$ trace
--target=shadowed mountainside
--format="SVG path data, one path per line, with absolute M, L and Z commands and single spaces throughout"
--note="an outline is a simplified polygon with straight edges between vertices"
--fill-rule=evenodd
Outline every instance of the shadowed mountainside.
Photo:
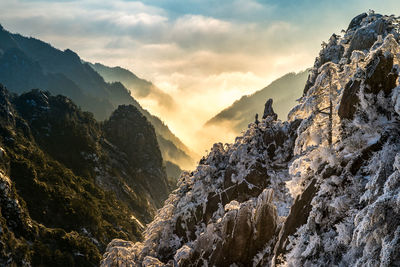
M 171 141 L 166 145 L 160 142 L 160 146 L 164 159 L 171 161 L 185 168 L 193 167 L 194 162 L 190 151 L 169 129 L 158 117 L 154 116 L 144 109 L 140 105 L 131 95 L 129 91 L 119 82 L 108 83 L 94 70 L 87 63 L 83 63 L 77 54 L 70 50 L 61 51 L 44 42 L 34 38 L 29 38 L 8 32 L 0 26 L 0 82 L 13 92 L 22 93 L 34 88 L 46 90 L 56 95 L 61 94 L 71 98 L 74 102 L 85 110 L 92 112 L 97 120 L 106 120 L 114 110 L 120 105 L 126 104 L 135 106 L 154 126 L 159 139 Z
M 140 241 L 143 225 L 152 219 L 157 209 L 161 207 L 169 192 L 167 177 L 153 127 L 141 113 L 133 105 L 120 105 L 104 123 L 97 122 L 91 113 L 82 111 L 69 99 L 60 95 L 54 96 L 47 92 L 36 89 L 20 95 L 12 94 L 0 84 L 0 222 L 2 231 L 0 233 L 0 265 L 9 266 L 93 266 L 98 265 L 100 258 L 108 242 L 117 237 Z

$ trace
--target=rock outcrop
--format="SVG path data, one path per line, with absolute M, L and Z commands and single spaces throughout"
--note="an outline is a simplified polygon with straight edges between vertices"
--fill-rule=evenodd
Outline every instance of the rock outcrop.
M 273 102 L 273 99 L 268 99 L 266 103 L 265 104 L 263 116 L 262 118 L 265 119 L 268 117 L 272 117 L 274 119 L 272 120 L 277 120 L 278 116 L 277 115 L 274 111 L 272 106 Z

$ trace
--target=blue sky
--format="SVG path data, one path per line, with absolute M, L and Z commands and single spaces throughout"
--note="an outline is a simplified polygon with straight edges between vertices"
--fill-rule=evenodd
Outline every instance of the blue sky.
M 38 0 L 0 0 L 0 23 L 8 30 L 41 39 L 60 49 L 70 48 L 79 54 L 84 60 L 103 63 L 112 66 L 119 65 L 129 69 L 140 76 L 153 81 L 163 90 L 173 96 L 179 104 L 175 110 L 164 110 L 151 99 L 138 99 L 146 108 L 163 118 L 174 131 L 188 143 L 193 139 L 191 134 L 196 128 L 215 114 L 241 96 L 262 88 L 274 79 L 291 71 L 299 71 L 311 66 L 321 47 L 321 42 L 328 39 L 333 32 L 337 33 L 346 28 L 351 19 L 358 14 L 372 9 L 380 13 L 400 15 L 400 6 L 397 0 L 352 0 L 344 1 L 322 0 L 306 0 L 302 1 L 288 0 L 183 0 L 153 0 L 141 1 L 119 0 L 66 0 L 62 1 Z M 195 124 L 191 121 L 196 117 Z

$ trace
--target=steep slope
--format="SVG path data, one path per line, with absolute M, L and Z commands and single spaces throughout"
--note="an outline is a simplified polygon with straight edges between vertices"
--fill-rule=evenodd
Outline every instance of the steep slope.
M 258 113 L 262 117 L 261 113 L 264 109 L 265 100 L 271 98 L 274 102 L 274 106 L 279 118 L 286 119 L 288 113 L 292 107 L 296 104 L 296 100 L 301 97 L 302 91 L 308 75 L 308 71 L 304 71 L 297 73 L 289 73 L 274 81 L 266 87 L 250 95 L 244 96 L 240 99 L 236 101 L 230 106 L 219 113 L 207 122 L 204 126 L 221 125 L 231 128 L 237 134 L 246 129 L 248 124 L 254 121 L 254 116 Z
M 94 64 L 90 63 L 88 64 L 103 77 L 106 81 L 110 83 L 115 82 L 120 82 L 128 89 L 132 92 L 133 96 L 137 99 L 148 98 L 156 100 L 160 106 L 161 105 L 165 106 L 168 108 L 173 108 L 175 104 L 173 98 L 155 86 L 155 85 L 148 81 L 138 77 L 133 73 L 126 69 L 119 67 L 110 67 L 97 63 Z
M 157 208 L 161 207 L 169 192 L 166 175 L 156 138 L 154 129 L 142 114 L 133 106 L 120 106 L 104 124 L 97 123 L 91 113 L 83 112 L 68 98 L 61 96 L 53 96 L 44 91 L 34 90 L 18 96 L 10 94 L 4 87 L 0 86 L 0 137 L 1 154 L 0 163 L 1 197 L 1 208 L 0 221 L 2 228 L 0 238 L 5 245 L 0 248 L 0 262 L 18 266 L 24 265 L 89 266 L 97 265 L 108 242 L 117 237 L 135 240 L 140 239 L 143 224 L 151 220 Z
M 132 213 L 127 206 L 117 200 L 114 195 L 107 192 L 95 185 L 94 181 L 77 175 L 43 151 L 33 137 L 35 130 L 29 127 L 29 123 L 21 117 L 12 102 L 22 100 L 9 95 L 4 88 L 0 86 L 1 111 L 0 122 L 2 155 L 1 160 L 1 213 L 0 220 L 2 225 L 1 238 L 2 242 L 0 262 L 5 265 L 12 265 L 19 266 L 31 264 L 36 265 L 54 265 L 69 266 L 74 265 L 91 266 L 98 263 L 100 255 L 108 241 L 117 236 L 134 239 L 140 238 L 139 227 L 131 218 Z M 47 106 L 36 106 L 45 112 Z M 25 101 L 25 107 L 34 103 L 30 101 Z M 22 103 L 18 103 L 19 109 L 23 108 Z M 68 155 L 68 149 L 61 152 Z M 121 208 L 115 211 L 115 206 Z M 39 122 L 37 116 L 34 121 Z
M 353 19 L 343 37 L 333 35 L 317 57 L 299 104 L 291 111 L 287 122 L 276 121 L 276 115 L 268 104 L 265 118 L 258 123 L 251 123 L 247 131 L 230 145 L 215 144 L 211 152 L 201 160 L 199 165 L 193 172 L 182 175 L 177 189 L 170 196 L 153 221 L 144 232 L 144 241 L 137 243 L 115 240 L 109 244 L 102 262 L 103 266 L 130 264 L 147 266 L 228 266 L 232 263 L 236 266 L 395 266 L 400 265 L 400 164 L 400 145 L 398 137 L 400 130 L 400 89 L 398 64 L 400 60 L 400 18 L 369 13 L 362 14 Z
M 155 126 L 157 137 L 170 141 L 173 146 L 161 144 L 161 148 L 164 158 L 182 166 L 185 168 L 192 167 L 194 161 L 189 150 L 169 129 L 160 119 L 152 115 L 146 110 L 132 97 L 130 93 L 120 82 L 106 83 L 102 77 L 86 63 L 83 63 L 77 54 L 70 50 L 61 51 L 48 44 L 34 38 L 29 38 L 16 34 L 12 34 L 1 27 L 0 32 L 0 82 L 13 92 L 22 93 L 34 88 L 40 88 L 48 91 L 55 95 L 60 94 L 67 96 L 84 109 L 93 113 L 98 120 L 106 120 L 119 105 L 133 105 Z M 179 151 L 180 157 L 174 159 L 175 150 Z

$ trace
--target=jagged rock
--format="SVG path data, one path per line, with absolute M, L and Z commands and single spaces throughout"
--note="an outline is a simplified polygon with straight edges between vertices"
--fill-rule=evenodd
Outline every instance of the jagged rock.
M 284 262 L 284 259 L 282 259 L 282 255 L 286 253 L 286 247 L 288 244 L 288 237 L 294 234 L 299 227 L 306 223 L 310 212 L 312 207 L 311 203 L 317 191 L 316 180 L 312 180 L 303 193 L 296 198 L 288 216 L 279 234 L 278 240 L 275 246 L 274 251 L 275 264 L 279 264 Z
M 274 120 L 278 119 L 277 118 L 277 114 L 274 111 L 272 107 L 273 101 L 273 99 L 268 99 L 266 103 L 265 104 L 264 112 L 263 115 L 263 119 L 270 117 Z
M 347 50 L 345 55 L 350 56 L 353 51 L 356 50 L 363 50 L 368 49 L 374 44 L 378 37 L 378 36 L 383 34 L 386 27 L 385 22 L 382 18 L 377 18 L 374 22 L 370 23 L 367 27 L 362 27 L 357 29 L 354 34 L 350 42 L 349 48 Z
M 366 86 L 366 92 L 371 93 L 378 94 L 382 90 L 386 96 L 390 94 L 393 88 L 395 88 L 398 75 L 397 71 L 393 70 L 393 55 L 390 54 L 386 55 L 383 54 L 382 50 L 378 50 L 373 57 L 369 62 L 366 67 L 366 78 L 365 82 Z
M 220 222 L 207 226 L 209 232 L 199 237 L 195 242 L 194 247 L 189 256 L 187 256 L 179 262 L 179 266 L 201 266 L 205 261 L 212 266 L 223 266 L 232 264 L 236 264 L 240 266 L 247 266 L 252 259 L 272 238 L 275 232 L 277 225 L 277 217 L 276 208 L 271 204 L 273 192 L 265 190 L 257 200 L 256 207 L 249 201 L 245 202 L 239 206 L 235 206 L 225 214 Z M 221 232 L 219 237 L 210 234 L 213 229 L 220 229 Z
M 318 66 L 321 66 L 327 62 L 329 62 L 338 63 L 340 59 L 341 59 L 343 55 L 345 50 L 343 45 L 339 43 L 339 39 L 336 34 L 333 34 L 330 38 L 328 43 L 326 47 L 324 47 L 320 54 L 319 60 L 318 62 Z
M 259 164 L 256 164 L 250 168 L 251 172 L 245 176 L 244 181 L 233 183 L 231 178 L 234 173 L 234 170 L 230 168 L 225 172 L 224 181 L 224 189 L 221 193 L 210 194 L 207 199 L 207 204 L 205 210 L 199 206 L 188 220 L 181 217 L 187 217 L 186 213 L 177 219 L 175 228 L 177 236 L 181 237 L 185 240 L 192 240 L 196 238 L 195 232 L 196 230 L 196 225 L 202 222 L 208 224 L 213 215 L 220 207 L 225 205 L 232 201 L 244 202 L 253 197 L 257 197 L 270 182 L 268 180 L 269 177 L 266 169 Z M 185 227 L 180 226 L 184 223 Z
M 350 23 L 347 29 L 347 31 L 348 31 L 356 27 L 359 27 L 363 19 L 367 17 L 368 15 L 367 13 L 363 13 L 353 18 Z
M 155 132 L 152 126 L 136 107 L 129 105 L 121 105 L 114 111 L 109 120 L 105 121 L 104 126 L 105 137 L 126 154 L 130 166 L 138 171 L 137 175 L 154 199 L 159 207 L 167 197 L 169 192 L 168 187 L 166 173 L 162 166 L 162 157 L 158 146 Z

